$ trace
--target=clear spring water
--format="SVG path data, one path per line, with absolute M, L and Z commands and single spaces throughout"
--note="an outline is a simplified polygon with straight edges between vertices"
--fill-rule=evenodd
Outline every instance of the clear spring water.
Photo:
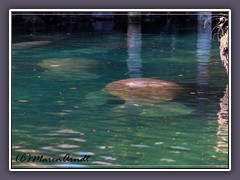
M 175 28 L 171 31 L 159 28 L 152 32 L 141 32 L 141 28 L 137 25 L 129 25 L 126 33 L 119 30 L 108 29 L 106 34 L 101 31 L 91 31 L 79 33 L 60 33 L 25 35 L 14 35 L 12 52 L 12 168 L 137 168 L 228 168 L 228 124 L 221 121 L 217 115 L 220 110 L 220 100 L 223 96 L 227 83 L 227 76 L 219 57 L 219 44 L 217 40 L 210 40 L 209 33 L 196 28 L 186 29 Z M 176 101 L 171 101 L 165 106 L 160 104 L 156 105 L 143 106 L 133 105 L 109 94 L 103 89 L 107 83 L 132 77 L 141 77 L 156 78 L 176 82 L 185 86 L 189 89 L 189 93 Z M 79 158 L 87 154 L 91 155 L 88 162 L 22 162 L 16 161 L 16 155 L 21 154 L 41 155 L 52 158 L 61 158 L 67 154 L 74 158 Z M 21 44 L 13 44 L 27 41 L 50 41 L 46 43 Z

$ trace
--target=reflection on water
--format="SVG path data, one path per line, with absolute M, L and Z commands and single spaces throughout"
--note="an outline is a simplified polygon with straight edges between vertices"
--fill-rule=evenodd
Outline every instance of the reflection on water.
M 173 32 L 161 31 L 161 37 L 157 34 L 142 34 L 139 25 L 129 24 L 127 33 L 113 30 L 108 34 L 87 32 L 83 35 L 75 33 L 70 36 L 62 35 L 53 35 L 51 44 L 15 49 L 12 58 L 13 73 L 12 80 L 12 151 L 13 167 L 30 168 L 83 168 L 120 167 L 131 168 L 135 167 L 150 168 L 204 168 L 208 167 L 212 168 L 227 167 L 227 125 L 218 123 L 216 114 L 220 111 L 219 100 L 223 95 L 226 78 L 224 69 L 219 62 L 218 43 L 206 39 L 209 30 L 202 30 L 187 32 Z M 169 98 L 167 102 L 157 104 L 128 102 L 105 91 L 103 87 L 112 82 L 130 77 L 152 77 L 185 85 L 188 90 L 183 97 L 173 100 Z M 92 155 L 88 162 L 77 163 L 72 162 L 64 163 L 28 162 L 20 163 L 15 160 L 18 153 L 28 153 L 50 157 L 61 158 L 67 153 L 74 157 L 78 158 L 87 154 Z M 42 41 L 46 40 L 46 35 L 39 35 L 35 40 Z M 197 98 L 190 93 L 197 87 Z M 24 42 L 25 37 L 21 36 L 17 38 Z M 203 121 L 199 124 L 199 116 Z
M 127 40 L 128 54 L 127 65 L 128 63 L 128 72 L 130 77 L 133 78 L 138 78 L 142 77 L 142 73 L 141 70 L 142 66 L 141 53 L 141 46 L 142 42 L 141 37 L 141 24 L 133 24 L 129 23 L 128 26 Z
M 228 112 L 229 114 L 228 107 L 228 83 L 227 85 L 224 94 L 224 95 L 220 100 L 220 110 L 218 113 L 218 123 L 219 125 L 217 133 L 218 137 L 217 145 L 215 149 L 216 149 L 217 152 L 221 152 L 227 154 L 228 152 L 228 126 L 229 128 L 228 121 Z
M 199 105 L 198 106 L 198 110 L 203 112 L 202 116 L 204 116 L 204 113 L 208 105 L 208 103 L 209 99 L 207 94 L 209 86 L 208 80 L 209 78 L 209 69 L 210 57 L 209 55 L 211 51 L 211 26 L 211 22 L 204 27 L 203 24 L 198 23 L 197 40 L 197 60 L 198 64 L 197 69 L 198 74 L 197 79 L 197 97 Z M 211 16 L 211 13 L 209 13 L 208 16 Z M 200 118 L 204 118 L 206 117 L 202 117 Z
M 224 94 L 224 95 L 220 100 L 220 111 L 218 113 L 218 119 L 220 124 L 227 123 L 228 121 L 228 97 L 229 99 L 228 94 L 229 90 L 228 89 L 228 85 L 227 83 L 226 88 Z
M 211 13 L 206 13 L 199 17 L 203 17 L 203 19 L 199 19 L 199 21 L 203 21 L 203 22 L 198 24 L 197 48 L 198 66 L 197 70 L 198 70 L 197 82 L 198 86 L 197 92 L 198 106 L 198 110 L 203 113 L 200 115 L 201 119 L 205 119 L 210 97 L 209 97 L 208 93 L 209 89 L 209 69 L 211 58 L 210 60 L 211 46 L 211 36 L 212 26 L 211 21 L 210 21 L 203 26 L 204 23 L 204 19 L 208 19 L 211 18 Z M 228 152 L 228 85 L 227 85 L 225 90 L 224 97 L 220 99 L 220 110 L 217 115 L 218 115 L 218 128 L 217 133 L 218 139 L 214 148 L 217 152 L 219 152 L 227 154 Z

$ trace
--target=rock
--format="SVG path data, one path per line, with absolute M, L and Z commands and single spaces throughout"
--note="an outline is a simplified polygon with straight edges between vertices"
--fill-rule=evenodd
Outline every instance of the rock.
M 226 88 L 224 95 L 220 100 L 220 106 L 221 108 L 218 114 L 218 121 L 220 125 L 228 123 L 228 118 L 229 120 L 228 113 L 228 102 L 229 98 L 228 91 L 228 85 L 227 83 Z M 229 46 L 228 35 L 228 31 L 221 37 L 220 42 L 220 54 L 221 60 L 226 70 L 226 71 L 228 75 L 228 70 L 229 52 Z
M 220 56 L 224 66 L 228 74 L 228 31 L 226 34 L 221 37 L 220 42 Z

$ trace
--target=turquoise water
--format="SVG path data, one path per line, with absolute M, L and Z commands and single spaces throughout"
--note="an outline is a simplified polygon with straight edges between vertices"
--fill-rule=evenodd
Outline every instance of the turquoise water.
M 215 40 L 209 40 L 208 33 L 197 29 L 180 29 L 176 28 L 172 31 L 160 28 L 155 32 L 141 32 L 139 25 L 129 25 L 127 32 L 116 30 L 110 30 L 106 33 L 95 31 L 76 33 L 67 33 L 23 35 L 13 35 L 12 63 L 12 168 L 19 168 L 228 168 L 228 124 L 219 119 L 217 114 L 220 110 L 220 100 L 223 96 L 227 83 L 227 76 L 219 57 L 219 43 Z M 104 88 L 108 83 L 131 77 L 140 77 L 155 78 L 175 82 L 187 88 L 186 93 L 175 100 L 169 99 L 165 104 L 137 104 L 133 102 L 129 102 L 109 94 Z M 61 158 L 68 154 L 74 158 L 80 158 L 87 154 L 91 156 L 87 162 L 20 162 L 15 159 L 19 153 L 22 154 L 41 155 L 52 158 Z M 19 44 L 27 41 L 32 43 Z M 45 41 L 40 43 L 35 41 Z

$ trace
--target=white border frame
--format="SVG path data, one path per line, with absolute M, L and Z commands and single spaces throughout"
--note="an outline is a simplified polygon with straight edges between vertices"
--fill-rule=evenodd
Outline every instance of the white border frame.
M 10 9 L 9 12 L 9 171 L 231 171 L 231 10 L 229 9 Z M 56 169 L 25 169 L 23 168 L 19 169 L 15 169 L 11 167 L 12 163 L 11 150 L 12 152 L 11 126 L 11 101 L 12 93 L 11 84 L 11 80 L 12 58 L 11 60 L 12 54 L 11 55 L 12 47 L 12 30 L 11 26 L 12 22 L 12 11 L 17 12 L 72 12 L 127 12 L 131 11 L 142 12 L 179 12 L 223 12 L 225 11 L 229 13 L 229 17 L 228 21 L 229 27 L 229 72 L 228 76 L 229 90 L 229 121 L 228 132 L 229 138 L 228 136 L 229 153 L 228 155 L 229 159 L 228 164 L 229 162 L 229 169 L 212 169 L 214 168 L 208 169 L 160 169 L 162 168 L 156 169 L 128 169 L 87 169 L 83 168 L 69 169 L 60 168 Z

